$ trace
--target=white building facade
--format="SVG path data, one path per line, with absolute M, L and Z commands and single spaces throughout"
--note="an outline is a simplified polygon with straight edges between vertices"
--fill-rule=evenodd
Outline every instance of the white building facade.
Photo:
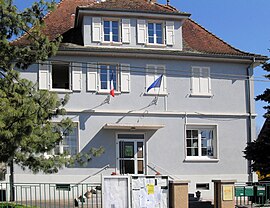
M 52 154 L 68 150 L 71 155 L 87 151 L 92 147 L 104 147 L 105 153 L 89 162 L 86 167 L 68 167 L 52 175 L 35 175 L 17 168 L 15 174 L 15 182 L 57 182 L 76 183 L 106 166 L 111 166 L 101 173 L 105 175 L 118 174 L 152 175 L 158 173 L 171 176 L 174 180 L 190 180 L 189 192 L 194 193 L 198 190 L 202 192 L 202 198 L 213 198 L 213 180 L 222 179 L 234 179 L 240 182 L 248 181 L 251 176 L 247 162 L 243 157 L 243 151 L 247 142 L 255 138 L 255 122 L 253 82 L 253 68 L 265 60 L 265 57 L 240 51 L 227 44 L 190 19 L 190 14 L 180 12 L 171 6 L 144 0 L 110 0 L 99 2 L 84 0 L 62 0 L 56 10 L 44 18 L 50 33 L 63 35 L 63 42 L 56 56 L 43 63 L 33 65 L 21 75 L 37 83 L 39 88 L 58 92 L 60 97 L 66 93 L 70 94 L 70 100 L 66 106 L 67 114 L 77 125 L 72 134 L 66 136 L 64 142 L 58 146 Z M 147 92 L 147 88 L 162 74 L 161 86 Z M 100 181 L 100 174 L 90 178 L 89 181 Z M 110 95 L 112 81 L 114 86 L 115 96 Z M 18 44 L 23 43 L 23 39 L 16 40 Z

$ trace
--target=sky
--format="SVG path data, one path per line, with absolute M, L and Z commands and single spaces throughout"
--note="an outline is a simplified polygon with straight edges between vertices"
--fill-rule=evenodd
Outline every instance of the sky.
M 246 52 L 249 52 L 263 55 L 270 56 L 270 52 L 268 50 L 270 47 L 270 35 L 269 16 L 270 0 L 170 0 L 170 5 L 175 6 L 179 11 L 190 13 L 192 19 L 217 36 L 234 47 Z M 256 100 L 256 112 L 258 115 L 256 119 L 258 130 L 263 124 L 264 120 L 263 115 L 266 111 L 262 107 L 267 104 Z M 265 81 L 255 81 L 255 95 L 261 94 L 266 88 L 270 86 L 270 82 L 265 79 Z M 13 0 L 19 9 L 22 9 L 31 5 L 36 0 Z M 260 67 L 256 67 L 254 70 L 254 76 L 258 79 L 262 80 L 266 72 Z M 168 0 L 157 0 L 158 3 L 166 4 Z

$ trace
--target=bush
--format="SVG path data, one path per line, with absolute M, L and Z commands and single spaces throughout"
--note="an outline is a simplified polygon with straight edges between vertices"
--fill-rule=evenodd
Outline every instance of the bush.
M 33 208 L 37 208 L 38 207 L 29 206 L 21 205 L 13 203 L 0 203 L 0 208 L 31 208 L 29 207 Z

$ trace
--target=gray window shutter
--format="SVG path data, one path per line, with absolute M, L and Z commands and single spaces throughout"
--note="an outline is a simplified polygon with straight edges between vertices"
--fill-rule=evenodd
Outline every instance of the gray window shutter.
M 92 20 L 92 41 L 95 42 L 99 42 L 101 41 L 102 29 L 101 18 L 99 17 L 93 17 Z
M 130 92 L 130 65 L 128 64 L 121 64 L 121 92 Z
M 200 68 L 198 67 L 193 67 L 192 70 L 191 85 L 191 92 L 194 94 L 199 94 L 200 92 Z
M 49 65 L 52 64 L 48 61 L 46 61 L 39 64 L 39 75 L 38 79 L 39 87 L 40 90 L 49 90 L 50 88 L 50 70 L 51 66 Z
M 81 91 L 82 89 L 82 64 L 80 63 L 73 63 L 71 64 L 72 70 L 72 90 L 75 91 Z
M 125 43 L 130 43 L 131 35 L 130 23 L 130 19 L 122 19 L 122 42 Z
M 174 22 L 172 21 L 166 21 L 166 44 L 169 45 L 174 45 Z
M 97 63 L 88 63 L 87 66 L 87 91 L 92 91 L 94 92 L 98 90 L 98 76 L 97 67 Z
M 203 94 L 207 94 L 211 93 L 211 89 L 210 74 L 210 68 L 206 67 L 202 67 L 201 70 L 200 85 L 200 92 Z
M 146 20 L 144 20 L 138 19 L 137 22 L 137 39 L 138 43 L 146 44 L 144 43 L 146 43 L 147 35 Z

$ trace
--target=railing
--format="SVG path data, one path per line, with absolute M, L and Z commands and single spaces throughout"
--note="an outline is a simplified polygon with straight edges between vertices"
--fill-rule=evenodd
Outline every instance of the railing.
M 14 185 L 14 204 L 19 205 L 24 205 L 25 207 L 46 208 L 71 208 L 75 207 L 94 208 L 102 208 L 102 203 L 101 184 L 93 184 L 95 183 L 87 184 L 65 184 L 61 183 L 57 184 L 45 183 L 18 183 Z M 9 183 L 0 183 L 0 208 L 10 208 L 9 203 L 7 203 L 10 199 L 11 188 Z
M 241 207 L 254 207 L 258 206 L 269 205 L 270 203 L 270 182 L 268 181 L 259 181 L 261 182 L 249 183 L 251 182 L 243 183 L 236 183 L 235 186 L 235 196 L 236 206 Z

